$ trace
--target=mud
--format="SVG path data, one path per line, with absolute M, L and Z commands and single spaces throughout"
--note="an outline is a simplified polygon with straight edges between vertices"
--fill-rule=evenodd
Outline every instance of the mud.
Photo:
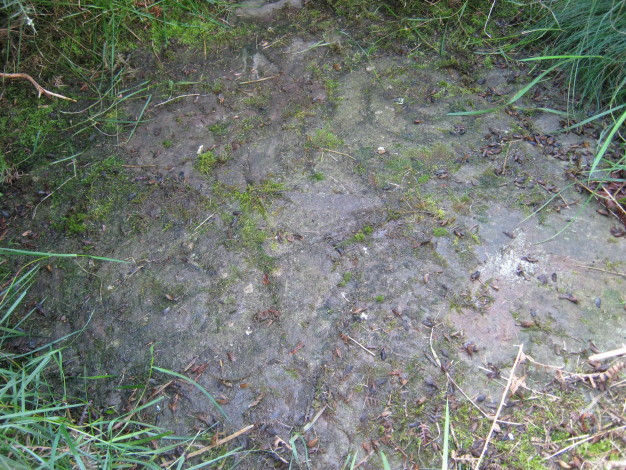
M 361 461 L 369 443 L 390 434 L 389 425 L 411 436 L 411 411 L 421 399 L 433 400 L 446 390 L 446 379 L 436 361 L 441 360 L 468 397 L 486 393 L 485 410 L 499 400 L 502 386 L 484 374 L 489 362 L 505 370 L 512 365 L 519 343 L 537 361 L 557 365 L 575 363 L 588 354 L 590 340 L 602 351 L 624 343 L 625 279 L 609 271 L 624 271 L 624 240 L 611 237 L 608 228 L 617 222 L 596 213 L 596 204 L 574 188 L 566 172 L 593 159 L 592 136 L 554 133 L 562 126 L 551 114 L 499 111 L 478 117 L 448 116 L 448 112 L 485 108 L 518 89 L 529 80 L 523 71 L 497 64 L 493 69 L 476 64 L 468 72 L 441 65 L 436 57 L 381 53 L 364 56 L 359 46 L 341 33 L 332 38 L 278 27 L 242 45 L 240 50 L 204 60 L 200 51 L 184 50 L 168 68 L 171 80 L 199 81 L 183 94 L 193 94 L 156 106 L 175 96 L 165 95 L 149 108 L 146 121 L 122 149 L 135 179 L 152 188 L 136 209 L 144 221 L 140 231 L 121 226 L 105 255 L 131 264 L 95 263 L 87 268 L 100 286 L 99 293 L 76 307 L 73 321 L 56 327 L 59 334 L 91 319 L 75 348 L 90 375 L 113 374 L 120 378 L 112 385 L 125 384 L 145 371 L 151 346 L 158 365 L 181 373 L 192 362 L 208 366 L 194 379 L 221 402 L 227 421 L 198 390 L 187 388 L 174 411 L 166 406 L 148 411 L 155 421 L 183 434 L 216 421 L 226 434 L 253 423 L 256 428 L 235 443 L 262 451 L 244 455 L 238 468 L 267 468 L 283 459 L 306 468 L 341 469 L 348 453 L 358 451 Z M 99 391 L 104 401 L 120 408 L 129 395 L 104 385 Z M 558 90 L 546 89 L 527 106 L 559 105 Z M 198 149 L 221 156 L 206 174 L 198 171 Z M 391 441 L 385 451 L 395 469 L 408 461 Z M 436 467 L 435 461 L 409 448 L 410 461 Z M 298 433 L 299 462 L 277 437 L 287 443 Z M 462 347 L 470 341 L 478 347 L 470 357 Z M 374 456 L 362 468 L 380 468 Z M 550 144 L 532 137 L 546 135 L 554 139 Z M 268 190 L 267 181 L 281 184 Z

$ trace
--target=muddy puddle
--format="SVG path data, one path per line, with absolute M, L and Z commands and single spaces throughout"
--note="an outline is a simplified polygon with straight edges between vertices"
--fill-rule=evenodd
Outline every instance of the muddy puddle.
M 357 451 L 363 468 L 383 468 L 374 452 L 381 445 L 394 468 L 437 467 L 437 447 L 428 443 L 438 439 L 448 372 L 468 398 L 482 396 L 480 407 L 491 414 L 499 402 L 505 379 L 492 379 L 494 367 L 506 375 L 522 343 L 524 352 L 543 364 L 574 366 L 588 355 L 591 341 L 600 351 L 618 347 L 625 341 L 625 279 L 612 272 L 624 272 L 624 240 L 610 236 L 609 228 L 619 222 L 596 213 L 597 205 L 575 189 L 566 173 L 593 159 L 593 136 L 559 133 L 559 118 L 539 112 L 501 111 L 475 117 L 449 116 L 451 112 L 487 108 L 527 83 L 525 72 L 497 63 L 463 71 L 427 55 L 363 54 L 363 48 L 339 27 L 333 37 L 321 37 L 298 28 L 275 27 L 241 45 L 241 49 L 205 58 L 202 51 L 181 48 L 165 70 L 171 80 L 194 82 L 184 93 L 156 97 L 130 141 L 119 149 L 136 183 L 147 189 L 105 234 L 97 254 L 131 262 L 126 264 L 96 262 L 83 266 L 99 289 L 71 309 L 71 320 L 55 326 L 57 335 L 89 323 L 73 349 L 90 376 L 113 374 L 119 379 L 96 390 L 105 404 L 122 408 L 128 391 L 117 389 L 145 373 L 152 347 L 155 364 L 192 377 L 220 403 L 229 420 L 195 388 L 167 389 L 170 404 L 149 410 L 151 420 L 185 434 L 213 426 L 227 435 L 253 423 L 254 429 L 233 441 L 234 445 L 260 451 L 243 455 L 238 468 L 271 468 L 285 463 L 319 469 L 341 469 L 348 454 Z M 544 87 L 525 107 L 559 106 L 559 91 Z M 526 382 L 540 389 L 547 377 L 528 367 Z M 61 293 L 50 293 L 52 305 L 64 305 Z M 156 58 L 137 53 L 137 63 L 154 63 Z M 427 451 L 410 446 L 420 434 Z M 45 281 L 54 292 L 56 278 Z M 157 387 L 167 379 L 151 379 Z M 300 449 L 296 460 L 290 446 Z

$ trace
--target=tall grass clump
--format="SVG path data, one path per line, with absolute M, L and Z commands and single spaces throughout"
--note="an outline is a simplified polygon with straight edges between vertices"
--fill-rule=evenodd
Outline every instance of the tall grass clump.
M 165 397 L 147 398 L 148 387 L 138 385 L 137 390 L 143 390 L 143 400 L 137 400 L 130 411 L 120 414 L 113 410 L 102 411 L 86 397 L 74 397 L 70 389 L 75 390 L 80 387 L 68 385 L 70 379 L 65 376 L 63 346 L 68 336 L 53 343 L 37 345 L 22 328 L 36 309 L 23 313 L 25 298 L 39 268 L 35 265 L 15 276 L 0 293 L 0 468 L 15 469 L 81 469 L 138 468 L 161 469 L 164 465 L 170 468 L 182 468 L 185 463 L 185 452 L 193 444 L 194 438 L 175 437 L 167 430 L 142 421 L 142 411 L 157 405 Z M 230 452 L 219 452 L 192 468 L 200 468 L 232 455 L 237 450 Z M 172 375 L 177 373 L 150 366 L 150 373 L 157 371 Z M 96 380 L 103 377 L 85 377 L 79 380 Z
M 598 110 L 605 106 L 612 106 L 626 102 L 626 2 L 622 0 L 555 0 L 543 3 L 547 13 L 534 27 L 534 32 L 529 35 L 530 40 L 540 40 L 545 47 L 544 58 L 568 59 L 561 69 L 567 74 L 571 101 L 578 109 Z
M 533 28 L 527 40 L 541 43 L 544 47 L 543 55 L 528 60 L 548 61 L 556 64 L 567 77 L 569 114 L 587 117 L 579 120 L 578 126 L 597 120 L 604 119 L 605 125 L 599 140 L 595 159 L 589 173 L 589 179 L 614 180 L 617 172 L 622 174 L 626 169 L 626 141 L 623 134 L 623 126 L 626 119 L 626 0 L 554 0 L 541 3 L 547 11 L 545 15 Z M 607 160 L 610 148 L 615 143 L 619 149 Z M 599 176 L 595 170 L 600 167 L 606 167 L 605 176 Z

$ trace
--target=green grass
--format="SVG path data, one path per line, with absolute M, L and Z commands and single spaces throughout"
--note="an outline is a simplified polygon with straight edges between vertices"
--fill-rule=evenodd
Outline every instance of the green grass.
M 576 118 L 585 113 L 593 115 L 572 126 L 577 127 L 587 122 L 598 121 L 603 127 L 594 162 L 588 173 L 590 180 L 604 182 L 615 179 L 616 172 L 626 171 L 626 141 L 619 131 L 626 121 L 626 64 L 626 5 L 623 1 L 607 0 L 586 0 L 572 1 L 561 0 L 548 3 L 549 14 L 535 25 L 534 32 L 528 39 L 545 45 L 543 54 L 531 60 L 556 64 L 565 76 L 568 87 L 569 114 Z M 625 179 L 623 174 L 618 180 L 622 183 Z M 605 170 L 598 174 L 595 169 Z M 611 144 L 616 145 L 611 153 Z
M 176 436 L 170 431 L 142 420 L 142 414 L 165 400 L 165 395 L 148 399 L 149 381 L 162 380 L 162 374 L 191 384 L 201 391 L 219 411 L 224 412 L 209 393 L 192 380 L 175 372 L 157 367 L 151 362 L 144 383 L 134 384 L 132 388 L 137 392 L 136 399 L 129 402 L 131 409 L 120 414 L 115 409 L 102 410 L 90 401 L 90 396 L 73 396 L 76 390 L 88 390 L 90 382 L 112 378 L 107 376 L 73 378 L 72 382 L 83 380 L 84 386 L 69 386 L 70 381 L 64 372 L 64 343 L 78 331 L 54 342 L 36 347 L 27 347 L 29 336 L 25 329 L 35 309 L 24 312 L 24 300 L 38 273 L 38 265 L 31 263 L 20 270 L 0 295 L 0 343 L 2 347 L 0 358 L 0 467 L 16 469 L 52 468 L 57 469 L 120 468 L 139 468 L 160 469 L 163 460 L 170 460 L 172 467 L 182 468 L 185 463 L 185 452 L 193 441 L 200 442 L 205 436 L 187 437 Z M 240 449 L 220 452 L 210 460 L 203 461 L 202 466 L 228 458 Z M 174 453 L 175 449 L 185 449 L 182 455 Z
M 315 133 L 310 139 L 310 142 L 315 146 L 330 149 L 336 149 L 343 145 L 344 143 L 343 139 L 342 139 L 325 127 L 324 129 L 318 129 Z
M 566 74 L 569 86 L 570 102 L 578 108 L 596 109 L 626 102 L 626 80 L 624 59 L 626 52 L 626 6 L 623 2 L 612 0 L 587 0 L 567 1 L 561 0 L 546 3 L 551 12 L 533 27 L 537 31 L 530 36 L 530 40 L 539 41 L 546 46 L 542 58 L 553 60 L 563 57 L 570 60 L 561 67 Z
M 438 237 L 443 237 L 449 235 L 449 234 L 448 230 L 442 227 L 436 227 L 434 228 L 433 229 L 433 236 Z
M 26 162 L 39 156 L 58 152 L 67 145 L 68 137 L 86 134 L 91 140 L 98 134 L 117 137 L 119 143 L 130 139 L 152 100 L 152 83 L 133 78 L 136 72 L 128 59 L 131 52 L 141 46 L 154 51 L 157 56 L 170 45 L 173 37 L 193 31 L 207 32 L 202 41 L 218 40 L 218 32 L 231 30 L 216 18 L 228 12 L 229 2 L 220 0 L 200 1 L 196 0 L 145 2 L 125 0 L 100 0 L 87 3 L 75 0 L 61 2 L 50 0 L 7 0 L 0 5 L 0 14 L 7 19 L 2 25 L 8 32 L 3 49 L 3 72 L 29 73 L 46 89 L 80 101 L 79 105 L 43 97 L 38 101 L 34 87 L 24 80 L 3 80 L 7 90 L 2 97 L 20 105 L 9 107 L 3 106 L 0 112 L 0 132 L 15 135 L 15 139 L 4 139 L 1 148 L 0 174 L 4 179 Z M 131 101 L 138 101 L 135 115 L 126 115 L 121 105 Z M 133 86 L 126 85 L 131 79 Z
M 520 34 L 521 42 L 509 48 L 530 46 L 543 49 L 544 54 L 521 60 L 536 65 L 537 75 L 504 103 L 497 107 L 489 109 L 449 113 L 453 115 L 474 116 L 495 111 L 516 103 L 541 82 L 557 75 L 565 77 L 568 100 L 567 112 L 548 109 L 542 110 L 563 115 L 574 123 L 563 131 L 569 131 L 594 122 L 601 130 L 593 163 L 585 169 L 588 189 L 597 196 L 602 188 L 613 183 L 622 184 L 626 181 L 626 140 L 622 132 L 626 121 L 626 70 L 624 58 L 626 54 L 626 5 L 623 1 L 607 0 L 555 0 L 543 3 L 544 16 L 533 25 L 527 25 L 528 34 Z
M 209 175 L 212 171 L 215 166 L 221 163 L 225 162 L 225 159 L 217 155 L 212 151 L 208 150 L 199 154 L 195 163 L 195 167 L 201 174 Z
M 353 274 L 350 272 L 345 272 L 342 277 L 342 280 L 336 285 L 339 287 L 345 287 L 352 279 L 353 278 Z
M 209 126 L 208 129 L 217 137 L 223 136 L 227 134 L 228 132 L 229 123 L 225 122 L 219 122 Z
M 326 179 L 326 177 L 323 172 L 315 171 L 310 176 L 311 180 L 312 180 L 316 182 L 322 181 Z
M 450 422 L 449 404 L 448 400 L 446 400 L 445 418 L 444 427 L 443 447 L 442 454 L 442 461 L 441 470 L 448 470 L 449 446 Z
M 141 197 L 147 190 L 132 182 L 126 170 L 122 167 L 123 161 L 114 154 L 89 165 L 76 168 L 73 176 L 64 180 L 63 188 L 50 196 L 47 216 L 52 222 L 52 226 L 56 229 L 70 235 L 92 234 L 100 232 L 99 227 L 103 223 L 110 221 L 114 213 L 124 206 L 134 204 L 129 200 L 129 196 Z M 52 173 L 48 173 L 49 179 Z

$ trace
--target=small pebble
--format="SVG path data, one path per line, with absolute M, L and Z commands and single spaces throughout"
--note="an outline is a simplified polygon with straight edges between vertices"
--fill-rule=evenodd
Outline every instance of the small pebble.
M 602 307 L 601 306 L 601 297 L 600 299 L 599 297 L 595 299 L 595 306 L 598 308 Z
M 434 388 L 438 388 L 437 384 L 436 383 L 431 377 L 428 377 L 424 379 L 424 381 L 426 385 Z

